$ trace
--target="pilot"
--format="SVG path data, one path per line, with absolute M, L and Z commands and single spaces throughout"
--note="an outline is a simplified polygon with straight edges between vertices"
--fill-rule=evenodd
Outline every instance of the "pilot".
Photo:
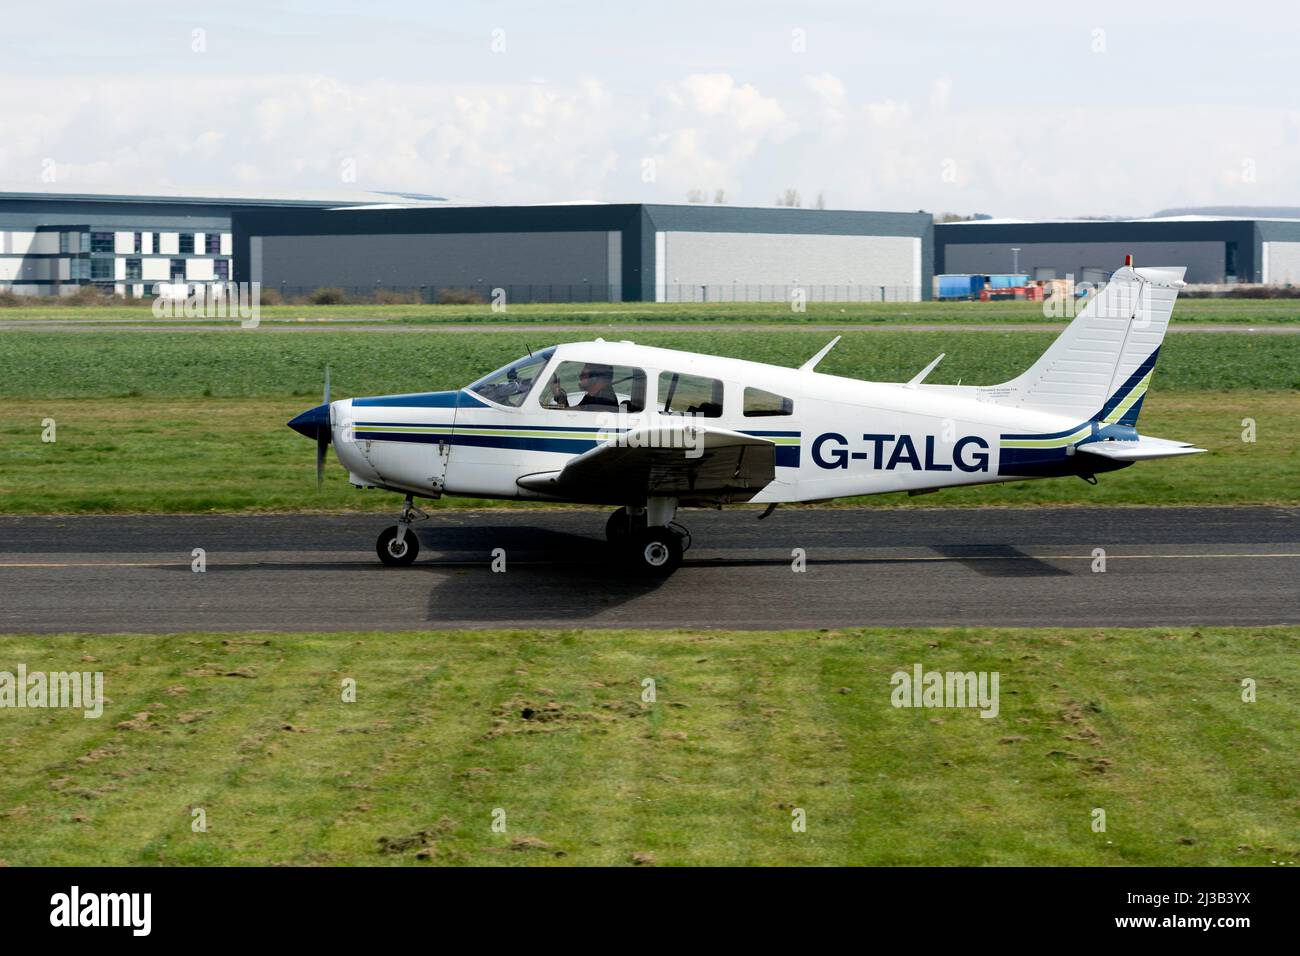
M 584 397 L 576 404 L 579 409 L 596 410 L 607 408 L 618 408 L 619 400 L 613 388 L 613 371 L 611 366 L 604 364 L 586 363 L 579 373 L 579 385 L 585 393 Z

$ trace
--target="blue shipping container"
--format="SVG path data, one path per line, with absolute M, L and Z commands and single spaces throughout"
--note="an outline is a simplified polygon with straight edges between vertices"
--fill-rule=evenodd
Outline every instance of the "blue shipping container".
M 989 276 L 989 285 L 991 289 L 1003 289 L 1024 287 L 1028 284 L 1029 278 L 1027 275 L 1020 275 L 1004 274 L 1002 275 L 993 275 Z
M 966 298 L 977 298 L 984 285 L 984 277 L 980 275 L 954 274 L 938 276 L 938 298 L 943 299 Z

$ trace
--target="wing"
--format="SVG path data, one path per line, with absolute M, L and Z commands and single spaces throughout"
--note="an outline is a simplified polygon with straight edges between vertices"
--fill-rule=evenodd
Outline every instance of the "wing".
M 593 503 L 642 504 L 647 497 L 659 496 L 724 503 L 748 501 L 775 478 L 775 443 L 760 437 L 693 424 L 674 425 L 633 430 L 571 459 L 563 469 L 519 477 L 519 487 L 559 498 Z

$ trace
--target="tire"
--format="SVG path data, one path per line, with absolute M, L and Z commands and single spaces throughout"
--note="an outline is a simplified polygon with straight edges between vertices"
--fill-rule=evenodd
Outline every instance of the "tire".
M 682 537 L 672 529 L 664 527 L 652 527 L 630 538 L 629 556 L 633 567 L 638 573 L 653 577 L 667 577 L 680 566 L 682 558 Z
M 398 531 L 397 525 L 387 528 L 379 535 L 376 546 L 376 552 L 381 562 L 386 566 L 399 567 L 409 566 L 413 563 L 418 555 L 420 546 L 418 538 L 413 530 L 408 528 L 403 539 L 400 552 L 394 553 Z
M 606 538 L 609 543 L 616 546 L 627 544 L 635 529 L 642 532 L 645 527 L 645 514 L 633 518 L 628 512 L 626 508 L 619 508 L 611 514 L 606 526 Z

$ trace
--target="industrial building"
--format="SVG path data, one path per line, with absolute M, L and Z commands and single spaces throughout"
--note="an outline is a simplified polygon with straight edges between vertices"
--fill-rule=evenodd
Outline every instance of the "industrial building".
M 517 206 L 376 207 L 363 209 L 244 209 L 233 217 L 235 277 L 293 296 L 322 287 L 337 287 L 352 295 L 388 290 L 418 291 L 424 301 L 437 301 L 438 290 L 469 290 L 484 301 L 503 295 L 508 302 L 567 301 L 654 301 L 683 302 L 782 301 L 910 301 L 930 297 L 933 227 L 930 214 L 738 207 L 697 204 L 675 205 L 576 203 Z
M 156 284 L 223 282 L 233 277 L 231 219 L 235 210 L 313 208 L 367 205 L 394 200 L 394 194 L 360 193 L 287 198 L 268 195 L 125 195 L 47 190 L 42 192 L 0 192 L 0 290 L 23 295 L 68 295 L 89 284 L 117 295 L 140 296 L 150 295 Z M 437 197 L 400 194 L 401 202 L 426 204 L 442 201 Z
M 1246 283 L 1281 285 L 1300 283 L 1300 219 L 1242 218 L 1223 216 L 1189 215 L 1135 220 L 1071 220 L 1032 222 L 992 219 L 935 225 L 935 274 L 981 274 L 1018 273 L 1038 281 L 1073 278 L 1075 282 L 1104 283 L 1129 253 L 1139 265 L 1186 265 L 1188 283 L 1216 285 Z
M 451 292 L 457 300 L 726 302 L 912 301 L 931 298 L 933 277 L 940 274 L 1023 275 L 1036 282 L 1073 277 L 1076 282 L 1102 283 L 1130 253 L 1138 264 L 1186 265 L 1190 284 L 1300 284 L 1300 218 L 1191 214 L 1135 220 L 1018 221 L 990 219 L 934 225 L 929 214 L 730 206 L 718 204 L 567 203 L 507 206 L 475 205 L 424 194 L 347 191 L 290 196 L 269 194 L 119 195 L 49 191 L 0 193 L 0 289 L 28 295 L 65 295 L 87 286 L 126 296 L 152 296 L 162 283 L 258 282 L 291 298 L 329 287 L 363 298 L 385 289 L 435 303 Z

